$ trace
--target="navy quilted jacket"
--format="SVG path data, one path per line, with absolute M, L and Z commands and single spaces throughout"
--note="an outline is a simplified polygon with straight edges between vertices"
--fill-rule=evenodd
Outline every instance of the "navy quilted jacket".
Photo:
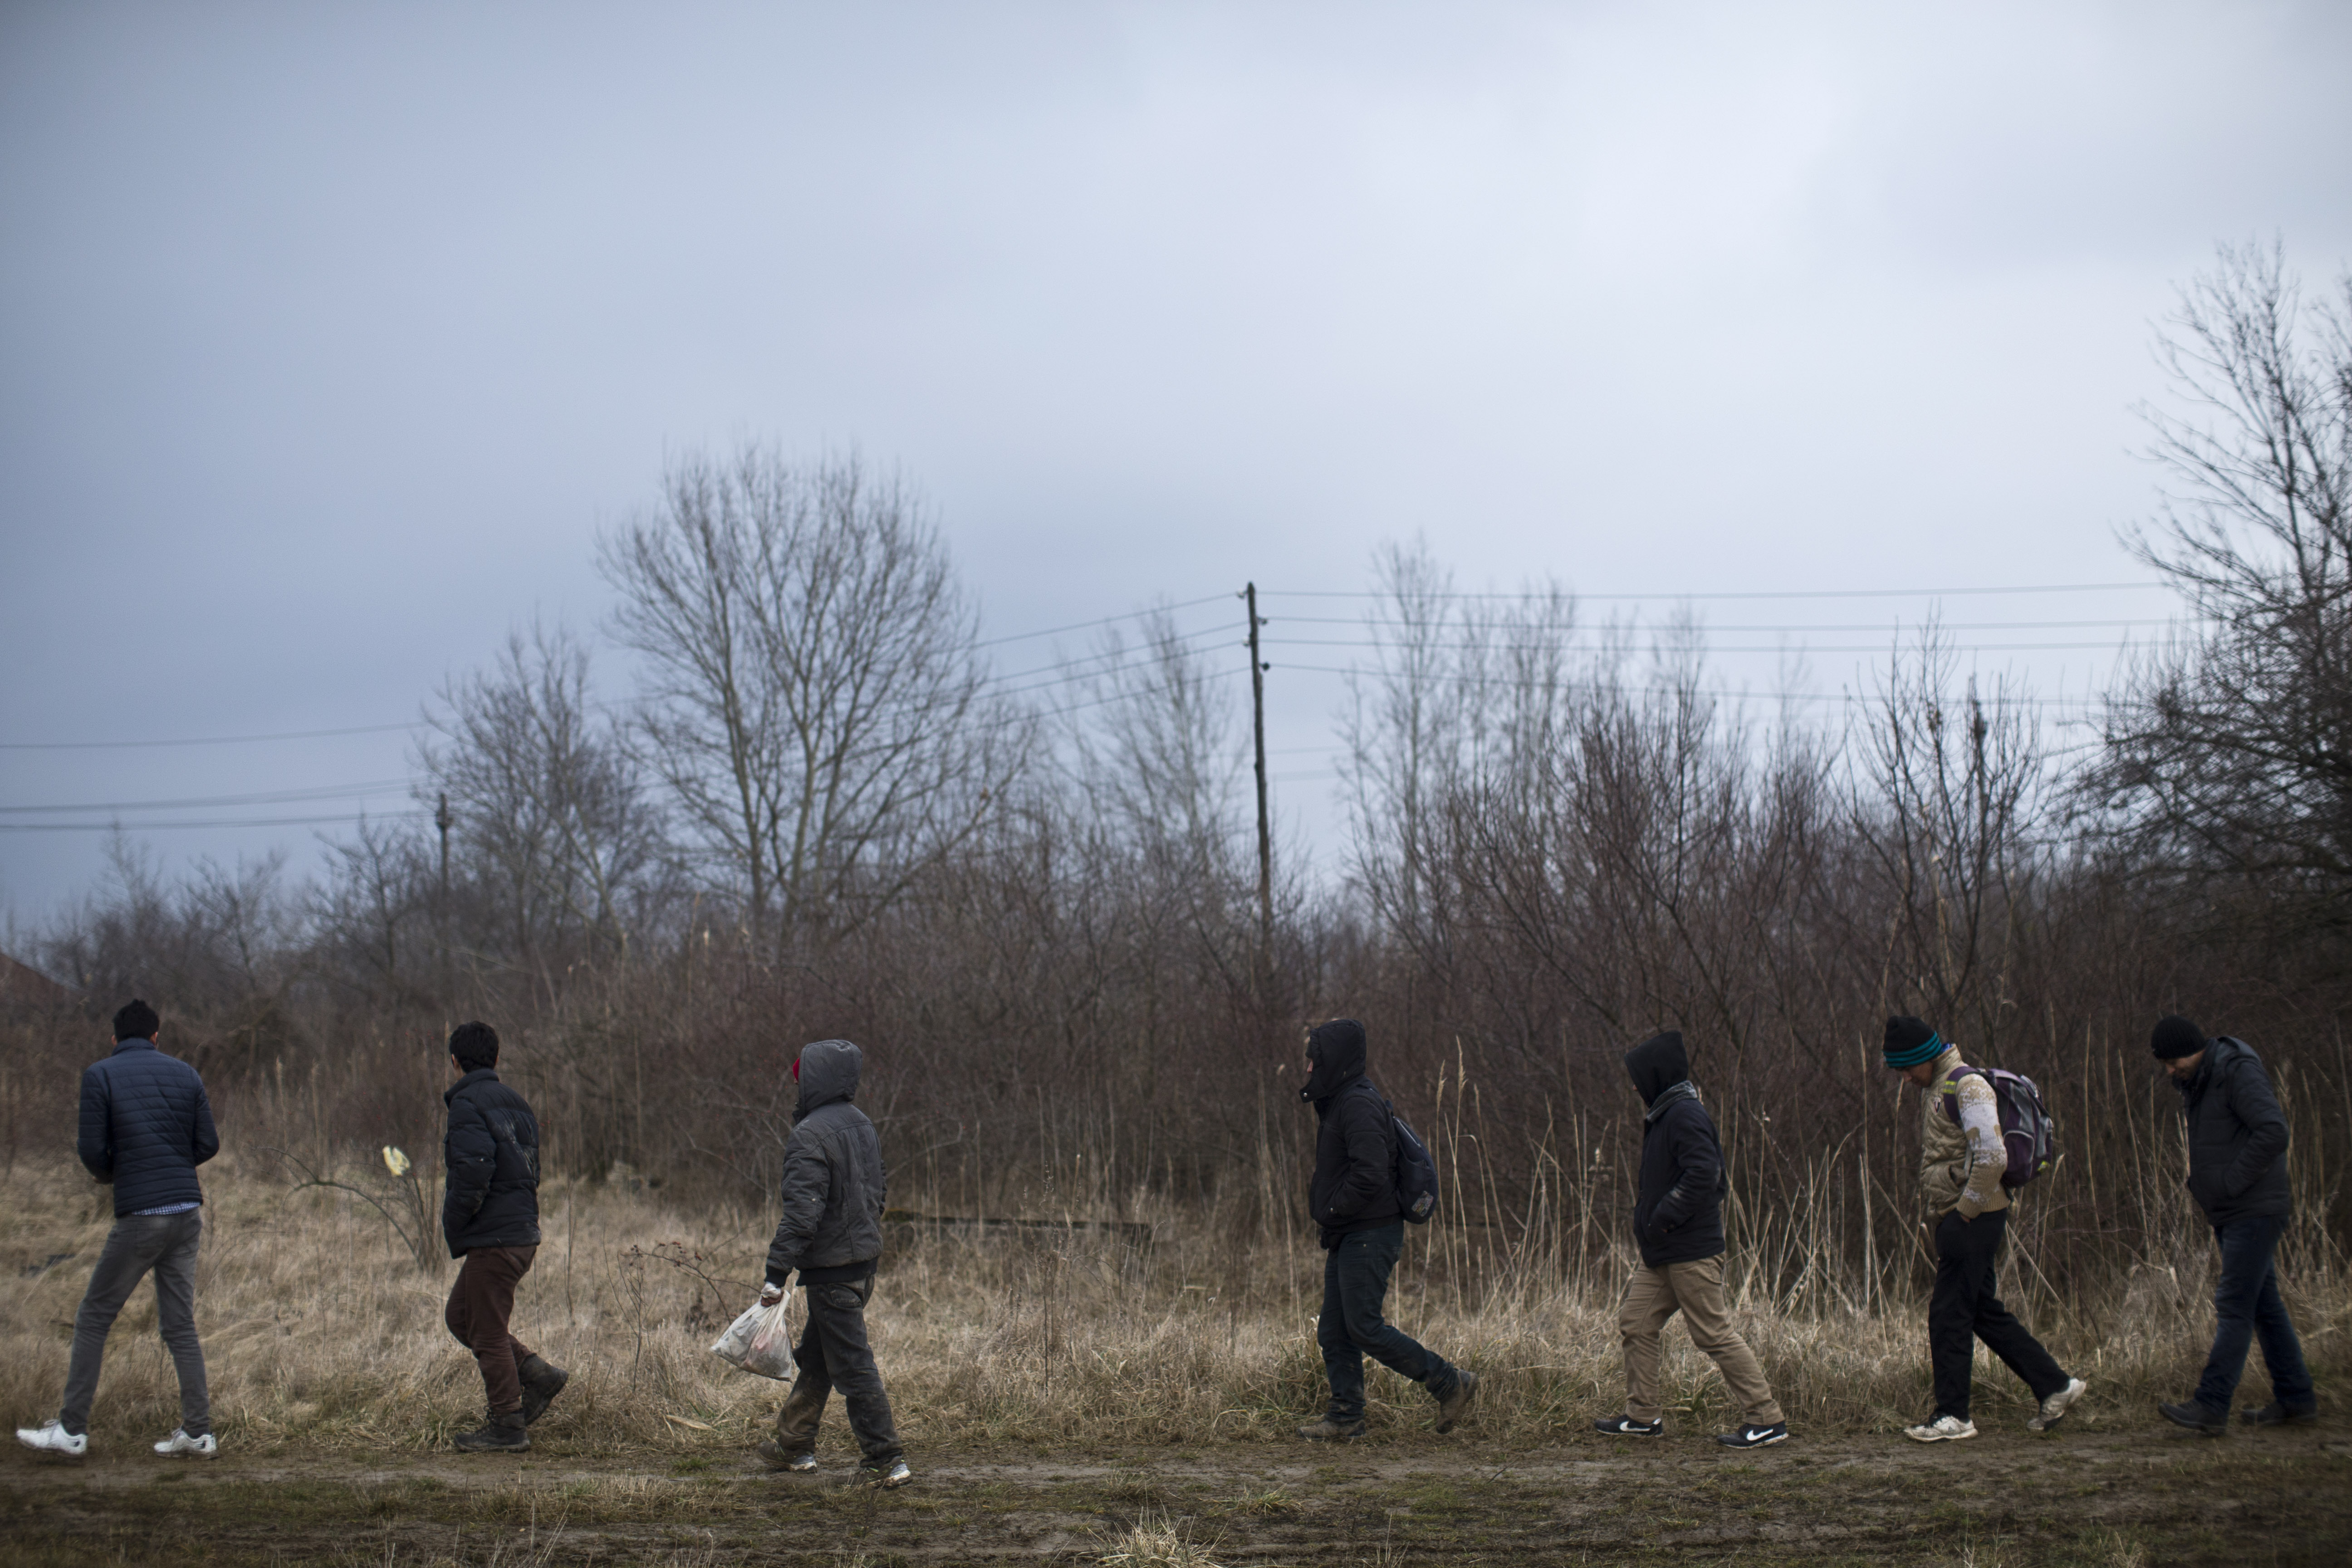
M 113 1185 L 116 1217 L 203 1199 L 194 1168 L 217 1153 L 219 1141 L 202 1079 L 194 1068 L 158 1050 L 150 1039 L 121 1039 L 110 1057 L 88 1068 L 82 1077 L 78 1154 L 93 1177 Z
M 446 1170 L 443 1222 L 445 1238 L 453 1258 L 477 1248 L 534 1247 L 541 1242 L 536 1193 L 540 1172 L 539 1128 L 534 1115 L 522 1097 L 500 1081 L 492 1068 L 478 1068 L 464 1075 L 444 1096 L 449 1112 L 444 1147 Z

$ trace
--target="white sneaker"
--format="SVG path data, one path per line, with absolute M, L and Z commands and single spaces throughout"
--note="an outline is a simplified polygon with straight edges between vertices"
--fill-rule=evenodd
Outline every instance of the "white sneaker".
M 183 1429 L 176 1428 L 169 1438 L 153 1445 L 153 1451 L 160 1456 L 184 1456 L 208 1458 L 216 1458 L 220 1450 L 215 1436 L 210 1433 L 191 1438 Z
M 66 1433 L 58 1420 L 52 1418 L 37 1428 L 20 1428 L 16 1430 L 18 1441 L 28 1448 L 78 1458 L 85 1456 L 88 1450 L 88 1436 Z
M 1905 1435 L 1916 1441 L 1925 1443 L 1968 1439 L 1977 1436 L 1977 1430 L 1972 1423 L 1946 1415 L 1937 1417 L 1933 1422 L 1906 1428 Z
M 2028 1429 L 2038 1432 L 2045 1431 L 2058 1425 L 2072 1405 L 2086 1392 L 2087 1384 L 2084 1380 L 2073 1377 L 2065 1387 L 2042 1401 L 2036 1415 L 2027 1421 Z

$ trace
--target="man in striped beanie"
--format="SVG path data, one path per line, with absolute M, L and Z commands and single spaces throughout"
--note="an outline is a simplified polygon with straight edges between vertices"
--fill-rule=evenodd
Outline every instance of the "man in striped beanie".
M 1904 1016 L 1887 1019 L 1883 1054 L 1885 1065 L 1924 1089 L 1920 1177 L 1937 1266 L 1927 1317 L 1937 1407 L 1927 1422 L 1906 1429 L 1906 1436 L 1924 1443 L 1972 1438 L 1978 1434 L 1969 1417 L 1974 1340 L 1979 1338 L 2030 1387 L 2040 1407 L 2027 1426 L 2037 1432 L 2055 1425 L 2086 1388 L 2082 1379 L 2071 1377 L 1995 1295 L 1997 1261 L 2011 1200 L 2000 1183 L 2008 1161 L 1993 1089 L 1983 1072 L 1962 1062 L 1959 1051 L 1917 1017 Z

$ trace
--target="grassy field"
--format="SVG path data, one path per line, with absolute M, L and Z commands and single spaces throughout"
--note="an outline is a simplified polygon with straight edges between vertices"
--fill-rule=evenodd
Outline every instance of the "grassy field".
M 1307 1449 L 1289 1436 L 1322 1394 L 1311 1321 L 1320 1259 L 1307 1247 L 1238 1247 L 1213 1223 L 1158 1226 L 1147 1249 L 1114 1234 L 1055 1230 L 1008 1236 L 899 1226 L 870 1321 L 919 1484 L 887 1495 L 850 1485 L 855 1453 L 833 1412 L 816 1479 L 771 1477 L 747 1454 L 783 1390 L 720 1364 L 704 1349 L 752 1293 L 772 1216 L 754 1210 L 677 1209 L 626 1184 L 550 1185 L 541 1195 L 546 1239 L 518 1302 L 517 1332 L 574 1373 L 526 1456 L 458 1456 L 447 1436 L 479 1418 L 479 1379 L 438 1318 L 453 1264 L 416 1259 L 371 1203 L 263 1169 L 211 1173 L 199 1304 L 224 1458 L 163 1463 L 144 1450 L 175 1424 L 174 1387 L 144 1289 L 117 1325 L 86 1462 L 45 1461 L 12 1447 L 0 1471 L 0 1554 L 16 1563 L 914 1563 L 1014 1560 L 1256 1563 L 1650 1562 L 2014 1563 L 2332 1563 L 2352 1557 L 2352 1431 L 2338 1423 L 2208 1441 L 2164 1426 L 2152 1405 L 2189 1387 L 2210 1321 L 2201 1278 L 2151 1268 L 2093 1310 L 2016 1297 L 2091 1394 L 2056 1434 L 2027 1434 L 2025 1394 L 1997 1365 L 1979 1372 L 1976 1443 L 1918 1448 L 1895 1430 L 1926 1412 L 1924 1333 L 1916 1300 L 1790 1316 L 1748 1282 L 1748 1330 L 1790 1411 L 1796 1439 L 1758 1455 L 1726 1452 L 1705 1436 L 1732 1418 L 1710 1367 L 1669 1329 L 1670 1437 L 1632 1449 L 1587 1429 L 1621 1399 L 1610 1280 L 1505 1276 L 1469 1300 L 1433 1283 L 1411 1246 L 1391 1302 L 1397 1321 L 1488 1377 L 1474 1420 L 1438 1437 L 1422 1393 L 1376 1370 L 1371 1435 L 1340 1450 Z M 16 1170 L 0 1228 L 0 1387 L 16 1424 L 55 1413 L 74 1309 L 111 1215 L 105 1194 L 71 1170 Z M 2346 1358 L 2347 1305 L 2336 1284 L 2290 1290 L 2327 1401 Z M 402 1214 L 400 1183 L 350 1170 L 340 1176 Z

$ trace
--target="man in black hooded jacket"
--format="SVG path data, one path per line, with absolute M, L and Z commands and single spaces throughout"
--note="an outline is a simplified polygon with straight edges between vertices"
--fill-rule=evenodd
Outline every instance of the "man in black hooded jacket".
M 761 1305 L 780 1301 L 796 1268 L 806 1293 L 807 1321 L 794 1354 L 798 1375 L 776 1419 L 773 1437 L 759 1443 L 756 1451 L 772 1467 L 797 1473 L 814 1472 L 817 1429 L 829 1394 L 838 1388 L 862 1453 L 864 1476 L 887 1489 L 911 1480 L 864 1321 L 881 1251 L 887 1175 L 877 1129 L 853 1101 L 862 1069 L 862 1052 L 848 1040 L 832 1039 L 806 1045 L 791 1067 L 798 1087 L 793 1129 L 783 1150 L 781 1218 L 768 1255 Z
M 1318 1226 L 1325 1255 L 1325 1289 L 1317 1334 L 1331 1387 L 1325 1417 L 1297 1429 L 1308 1440 L 1352 1439 L 1365 1431 L 1363 1357 L 1368 1353 L 1399 1373 L 1423 1385 L 1438 1402 L 1437 1432 L 1450 1431 L 1475 1398 L 1478 1374 L 1452 1365 L 1386 1321 L 1382 1313 L 1388 1281 L 1402 1251 L 1403 1223 L 1394 1179 L 1396 1148 L 1390 1105 L 1365 1073 L 1366 1037 L 1360 1023 L 1339 1018 L 1309 1031 L 1307 1054 L 1309 1074 L 1301 1098 L 1315 1106 L 1318 1118 L 1316 1164 L 1310 1189 L 1310 1215 Z
M 1724 1233 L 1720 1209 L 1727 1184 L 1718 1134 L 1688 1077 L 1686 1051 L 1680 1032 L 1666 1030 L 1625 1053 L 1624 1065 L 1647 1107 L 1633 1226 L 1643 1262 L 1630 1282 L 1619 1320 L 1628 1392 L 1625 1414 L 1595 1422 L 1597 1430 L 1616 1436 L 1655 1436 L 1664 1430 L 1657 1387 L 1661 1333 L 1667 1321 L 1680 1311 L 1696 1346 L 1713 1360 L 1745 1414 L 1742 1424 L 1716 1439 L 1727 1447 L 1745 1448 L 1776 1444 L 1789 1437 L 1784 1417 L 1756 1356 L 1734 1324 L 1723 1285 Z

